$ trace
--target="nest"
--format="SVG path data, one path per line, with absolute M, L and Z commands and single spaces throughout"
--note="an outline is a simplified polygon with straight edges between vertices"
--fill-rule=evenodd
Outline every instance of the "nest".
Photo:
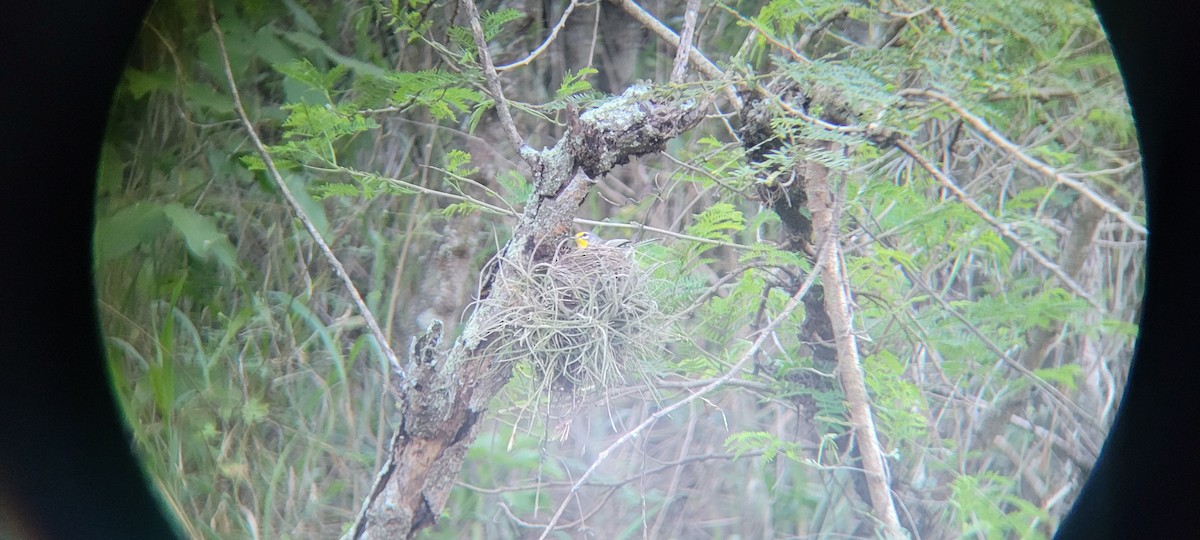
M 573 414 L 590 394 L 629 384 L 649 370 L 666 340 L 668 322 L 651 293 L 649 270 L 639 267 L 632 249 L 603 246 L 590 246 L 584 249 L 563 249 L 549 262 L 529 263 L 506 261 L 493 283 L 493 290 L 502 292 L 482 301 L 476 314 L 487 314 L 479 324 L 490 342 L 485 351 L 497 364 L 514 363 L 514 368 L 532 378 L 537 398 L 546 398 L 552 409 L 551 416 Z

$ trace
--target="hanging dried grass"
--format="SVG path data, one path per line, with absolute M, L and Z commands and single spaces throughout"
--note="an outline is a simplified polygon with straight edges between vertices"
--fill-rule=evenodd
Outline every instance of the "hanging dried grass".
M 666 340 L 670 320 L 661 311 L 650 290 L 650 271 L 637 265 L 635 250 L 599 245 L 581 249 L 565 249 L 549 262 L 532 263 L 506 260 L 493 283 L 493 289 L 507 291 L 481 301 L 477 313 L 491 313 L 485 320 L 476 320 L 490 340 L 484 351 L 496 363 L 513 362 L 533 377 L 536 401 L 543 399 L 560 410 L 550 415 L 562 417 L 566 412 L 572 413 L 590 395 L 628 384 L 650 370 Z

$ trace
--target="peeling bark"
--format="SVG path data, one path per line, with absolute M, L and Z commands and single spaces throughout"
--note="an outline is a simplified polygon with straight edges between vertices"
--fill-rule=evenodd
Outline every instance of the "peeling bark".
M 405 369 L 410 376 L 395 389 L 401 400 L 400 418 L 387 458 L 357 519 L 344 539 L 411 538 L 421 529 L 433 525 L 444 505 L 490 401 L 511 377 L 511 365 L 494 365 L 484 353 L 489 343 L 505 336 L 484 335 L 475 321 L 488 318 L 485 307 L 468 319 L 461 336 L 448 352 L 439 347 L 443 333 L 442 322 L 434 321 L 424 335 L 414 338 Z M 551 256 L 558 239 L 569 235 L 573 218 L 596 178 L 635 156 L 661 151 L 667 141 L 695 125 L 702 117 L 706 104 L 678 94 L 653 90 L 649 85 L 635 85 L 620 95 L 582 114 L 555 147 L 525 154 L 533 169 L 534 189 L 508 243 L 488 269 L 481 288 L 481 298 L 515 294 L 493 280 L 504 261 L 541 261 Z

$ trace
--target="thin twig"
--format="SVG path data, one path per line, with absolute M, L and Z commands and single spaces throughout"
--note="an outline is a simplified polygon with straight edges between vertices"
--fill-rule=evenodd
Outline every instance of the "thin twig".
M 759 268 L 769 268 L 770 266 L 761 262 L 753 262 L 740 266 L 726 273 L 714 283 L 704 292 L 695 299 L 691 303 L 688 307 L 681 310 L 675 316 L 681 320 L 691 315 L 692 312 L 700 308 L 710 298 L 718 293 L 720 288 L 732 281 L 740 278 L 742 274 L 752 269 Z
M 466 15 L 475 40 L 486 81 L 493 98 L 503 131 L 516 151 L 536 168 L 536 164 L 532 162 L 534 153 L 525 143 L 518 132 L 509 110 L 496 69 L 493 63 L 481 25 L 479 12 L 473 0 L 461 0 L 462 4 L 466 10 Z
M 347 289 L 351 297 L 380 348 L 397 374 L 403 379 L 408 379 L 396 355 L 389 345 L 384 334 L 370 310 L 365 303 L 339 259 L 335 255 L 284 181 L 244 109 L 232 72 L 222 32 L 218 24 L 214 8 L 210 2 L 209 11 L 211 23 L 221 55 L 225 76 L 233 98 L 233 105 L 256 150 L 264 162 L 265 167 L 290 206 L 304 226 Z
M 606 458 L 620 446 L 631 440 L 648 427 L 677 409 L 710 393 L 738 375 L 742 369 L 756 354 L 771 334 L 801 303 L 802 299 L 814 283 L 816 276 L 815 272 L 809 274 L 797 292 L 793 295 L 779 315 L 760 331 L 757 339 L 729 371 L 706 386 L 685 398 L 658 411 L 630 430 L 600 453 L 592 464 L 572 486 L 570 491 L 544 530 L 539 540 L 546 538 L 552 530 L 573 496 Z M 829 251 L 823 247 L 818 255 L 814 268 L 818 268 L 825 260 Z
M 899 269 L 909 282 L 914 285 L 930 298 L 939 303 L 943 310 L 955 318 L 991 352 L 1002 362 L 1018 372 L 1034 385 L 1048 394 L 1053 401 L 1074 412 L 1079 420 L 1094 429 L 1100 429 L 1094 418 L 1060 391 L 1035 373 L 1007 354 L 964 315 L 910 270 L 901 265 Z M 896 248 L 885 239 L 863 227 L 865 232 L 875 241 L 891 250 Z M 927 330 L 921 329 L 924 333 L 929 334 Z M 926 347 L 932 351 L 936 349 L 930 347 Z
M 445 169 L 430 165 L 419 165 L 417 166 L 441 172 L 447 177 L 476 186 L 494 197 L 504 203 L 507 208 L 507 212 L 500 212 L 516 218 L 519 214 L 500 194 L 488 186 L 469 177 L 458 174 Z M 459 194 L 473 203 L 477 204 L 480 202 L 465 194 L 459 189 Z M 503 209 L 484 203 L 482 204 L 487 206 L 494 211 L 502 211 Z
M 1015 157 L 1027 166 L 1077 191 L 1098 206 L 1128 225 L 1132 229 L 1142 235 L 1148 235 L 1146 227 L 1136 222 L 1132 216 L 1089 188 L 1086 184 L 1071 178 L 1045 163 L 1030 156 L 1019 147 L 951 97 L 936 91 L 917 89 L 906 89 L 899 92 L 900 96 L 922 96 L 938 100 L 948 106 L 971 125 L 977 131 L 994 144 Z
M 661 506 L 653 524 L 649 531 L 648 538 L 659 538 L 661 528 L 668 513 L 667 511 L 673 503 L 679 488 L 680 478 L 683 472 L 683 467 L 678 467 L 673 470 L 666 492 L 663 497 Z M 677 460 L 683 460 L 688 454 L 688 450 L 692 443 L 698 418 L 696 412 L 695 401 L 689 408 L 689 419 L 682 443 L 679 447 Z M 689 0 L 689 10 L 693 3 L 699 0 Z
M 655 387 L 660 389 L 667 388 L 672 388 L 687 389 L 705 386 L 712 383 L 715 379 L 695 379 L 693 380 L 677 381 L 655 380 Z M 765 392 L 770 391 L 773 387 L 769 384 L 760 382 L 745 380 L 730 380 L 723 383 L 727 386 L 737 387 L 760 392 Z
M 478 206 L 482 209 L 501 215 L 515 217 L 519 215 L 515 210 L 502 208 L 469 196 L 445 192 L 391 177 L 379 175 L 374 176 L 402 190 L 411 191 L 436 197 L 445 198 Z M 362 172 L 343 166 L 337 166 L 333 168 L 305 165 L 309 169 L 325 172 L 341 172 L 352 176 L 364 174 Z M 428 168 L 459 179 L 465 179 L 463 176 L 451 175 L 448 171 L 432 166 L 422 165 Z M 466 179 L 471 182 L 479 185 L 474 180 Z
M 580 224 L 633 230 L 640 231 L 644 230 L 679 239 L 731 248 L 741 250 L 749 250 L 753 247 L 732 242 L 728 242 L 689 235 L 638 223 L 617 223 L 576 218 L 574 222 Z
M 695 165 L 690 162 L 693 160 L 683 160 L 664 152 L 662 156 L 678 166 L 698 174 L 703 175 L 710 181 L 724 189 L 748 199 L 752 197 L 747 189 L 741 189 L 734 186 L 729 183 L 722 177 L 708 170 Z M 698 156 L 695 160 L 702 162 L 706 161 L 709 156 Z M 730 160 L 721 166 L 721 171 L 727 165 L 734 161 Z M 722 119 L 727 125 L 729 121 Z
M 685 12 L 684 23 L 669 81 L 674 84 L 680 84 L 684 82 L 687 73 L 688 57 L 692 48 L 695 31 L 696 18 L 699 7 L 699 0 L 688 0 Z
M 992 226 L 1000 234 L 1014 243 L 1040 264 L 1056 276 L 1073 293 L 1088 302 L 1091 306 L 1100 311 L 1104 311 L 1103 307 L 1057 265 L 1016 234 L 1012 233 L 1009 227 L 1001 222 L 978 204 L 967 194 L 945 173 L 931 163 L 905 141 L 896 141 L 895 146 L 908 155 L 935 178 L 941 184 L 952 192 L 962 203 Z
M 816 25 L 809 26 L 803 33 L 797 43 L 795 49 L 802 55 L 804 50 L 816 34 L 824 30 L 838 20 L 848 16 L 849 8 L 843 7 L 831 13 Z
M 801 53 L 770 35 L 770 33 L 765 31 L 754 21 L 748 19 L 732 7 L 720 3 L 716 5 L 736 18 L 750 29 L 747 39 L 755 34 L 761 35 L 765 40 L 786 53 L 796 62 L 802 64 L 808 64 L 812 61 L 806 57 Z
M 602 509 L 603 509 L 610 497 L 617 492 L 617 488 L 613 487 L 605 490 L 604 493 L 594 508 L 574 521 L 557 527 L 557 528 L 564 529 L 575 527 L 583 524 Z M 499 505 L 509 518 L 522 527 L 534 529 L 543 527 L 543 525 L 530 522 L 521 519 L 515 516 L 505 503 L 501 502 Z
M 578 0 L 571 0 L 559 20 L 551 30 L 550 34 L 541 45 L 531 52 L 523 59 L 501 66 L 495 66 L 496 72 L 501 72 L 505 71 L 526 65 L 535 59 L 548 48 L 550 44 L 554 41 L 573 11 L 579 4 Z
M 609 0 L 624 10 L 636 20 L 672 46 L 679 47 L 680 43 L 680 37 L 655 17 L 639 5 L 631 0 Z M 711 80 L 722 80 L 725 75 L 723 71 L 710 61 L 696 48 L 692 47 L 688 54 L 688 58 L 700 73 Z M 727 98 L 739 111 L 744 104 L 732 85 L 726 84 L 723 88 Z

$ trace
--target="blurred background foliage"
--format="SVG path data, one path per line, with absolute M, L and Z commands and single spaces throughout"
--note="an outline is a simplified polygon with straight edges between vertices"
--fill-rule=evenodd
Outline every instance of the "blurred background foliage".
M 1094 310 L 900 153 L 825 133 L 852 149 L 844 155 L 773 154 L 772 164 L 817 159 L 834 169 L 843 205 L 840 224 L 865 372 L 902 519 L 924 538 L 1046 538 L 1076 496 L 1116 409 L 1137 328 L 1146 238 L 1070 189 L 1020 164 L 946 106 L 901 99 L 901 88 L 932 88 L 951 96 L 1021 148 L 1139 217 L 1144 215 L 1136 138 L 1118 72 L 1091 7 L 1082 1 L 794 2 L 702 2 L 697 47 L 731 74 L 763 81 L 786 79 L 841 96 L 858 117 L 896 128 L 1010 230 L 1064 267 L 1104 309 Z M 204 0 L 162 0 L 151 7 L 117 93 L 97 175 L 96 281 L 114 391 L 126 414 L 137 450 L 166 507 L 192 538 L 306 538 L 339 536 L 352 521 L 383 457 L 391 430 L 390 370 L 339 282 L 256 159 L 236 116 Z M 506 237 L 513 220 L 476 202 L 518 211 L 530 189 L 490 112 L 456 2 L 214 1 L 246 112 L 286 167 L 286 182 L 347 269 L 398 352 L 435 317 L 456 328 L 473 297 L 480 269 Z M 665 286 L 660 305 L 681 316 L 655 377 L 611 390 L 577 417 L 564 441 L 549 439 L 528 379 L 517 373 L 472 448 L 450 502 L 429 538 L 521 538 L 535 536 L 600 450 L 659 408 L 725 371 L 784 303 L 811 263 L 778 247 L 780 222 L 752 193 L 764 179 L 728 129 L 739 119 L 715 111 L 700 127 L 669 144 L 667 154 L 636 159 L 600 181 L 579 217 L 678 232 L 638 248 Z M 571 506 L 558 537 L 741 538 L 870 536 L 869 506 L 856 501 L 842 395 L 804 383 L 822 373 L 798 330 L 805 318 L 798 312 L 776 334 L 754 369 L 712 396 L 666 419 L 612 456 Z M 569 105 L 583 107 L 640 79 L 665 83 L 675 53 L 609 2 L 481 2 L 498 65 L 519 60 L 544 41 L 569 5 L 568 23 L 542 56 L 503 74 L 522 132 L 534 147 L 554 144 Z M 1009 369 L 995 351 L 1028 363 L 1039 382 L 1056 388 L 1075 408 L 1035 391 L 1032 378 Z M 642 5 L 673 29 L 682 26 L 683 3 L 657 0 Z M 814 137 L 812 125 L 783 116 L 775 129 L 797 137 Z M 656 237 L 630 228 L 600 227 L 604 236 Z M 809 62 L 799 62 L 778 44 L 796 45 Z M 729 241 L 742 247 L 717 247 L 696 239 Z

